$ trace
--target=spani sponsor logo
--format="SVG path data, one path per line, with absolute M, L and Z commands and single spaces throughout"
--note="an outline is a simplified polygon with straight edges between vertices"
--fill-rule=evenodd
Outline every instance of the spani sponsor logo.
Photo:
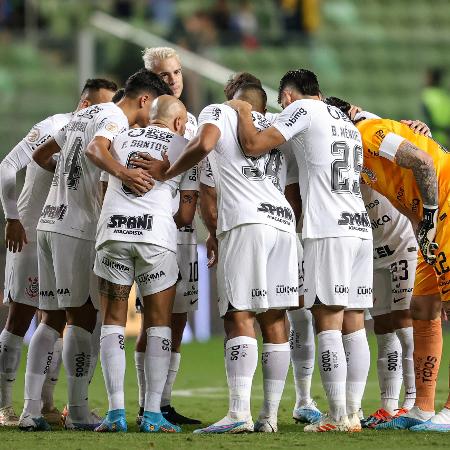
M 355 213 L 346 212 L 342 212 L 341 217 L 338 221 L 338 225 L 344 226 L 348 226 L 352 230 L 367 232 L 371 225 L 367 212 Z
M 111 216 L 107 224 L 107 228 L 113 228 L 115 233 L 127 234 L 142 235 L 144 230 L 147 231 L 151 231 L 152 229 L 153 216 L 147 214 L 139 216 L 135 216 L 115 215 Z
M 290 224 L 294 222 L 294 215 L 292 210 L 288 207 L 280 206 L 276 206 L 269 203 L 261 203 L 256 210 L 259 212 L 268 213 L 268 217 L 272 219 L 283 223 Z

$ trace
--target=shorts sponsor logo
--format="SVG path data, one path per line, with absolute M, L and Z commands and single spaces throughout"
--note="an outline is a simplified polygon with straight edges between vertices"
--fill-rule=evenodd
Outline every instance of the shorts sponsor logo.
M 340 285 L 336 285 L 334 286 L 334 290 L 336 294 L 348 294 L 349 292 L 349 287 L 341 284 Z
M 407 294 L 413 292 L 413 287 L 403 288 L 400 287 L 400 284 L 396 284 L 395 288 L 392 291 L 393 294 Z M 400 299 L 396 301 L 400 301 L 402 299 Z M 395 303 L 396 303 L 395 299 L 394 302 Z
M 338 225 L 344 226 L 348 226 L 350 230 L 352 230 L 364 232 L 368 232 L 371 225 L 367 212 L 356 213 L 346 212 L 342 212 L 341 217 L 338 221 Z
M 303 108 L 297 108 L 291 115 L 287 121 L 285 122 L 285 126 L 288 127 L 289 127 L 293 126 L 302 115 L 306 115 L 307 113 L 307 111 Z
M 183 294 L 184 297 L 198 296 L 198 290 L 197 286 L 193 285 L 189 288 Z M 195 303 L 198 299 L 193 302 Z M 193 304 L 192 301 L 191 304 Z
M 391 221 L 391 218 L 387 215 L 386 214 L 381 217 L 378 217 L 378 218 L 371 221 L 371 225 L 373 230 L 385 225 L 387 223 Z
M 251 290 L 251 294 L 252 298 L 266 297 L 267 295 L 267 291 L 263 289 L 258 288 L 254 288 Z
M 368 286 L 358 286 L 357 290 L 357 294 L 359 295 L 363 295 L 372 294 L 373 292 L 373 291 L 372 287 Z
M 28 287 L 25 290 L 27 296 L 31 298 L 36 298 L 39 294 L 39 290 L 38 277 L 34 277 L 34 278 L 29 277 L 28 279 L 29 283 Z
M 294 223 L 294 214 L 291 208 L 282 206 L 275 206 L 269 203 L 261 203 L 256 210 L 259 212 L 268 213 L 267 217 L 278 222 L 283 223 L 287 225 Z
M 53 290 L 40 290 L 39 293 L 40 297 L 54 297 L 55 295 L 55 294 Z M 58 288 L 56 291 L 56 295 L 61 295 L 59 296 L 69 295 L 71 294 L 70 290 L 67 288 Z
M 385 246 L 378 247 L 374 249 L 373 254 L 374 252 L 374 259 L 377 259 L 382 258 L 393 255 L 395 252 L 395 250 L 390 249 L 389 245 L 385 245 Z
M 101 263 L 110 268 L 115 269 L 122 272 L 129 272 L 130 268 L 129 267 L 125 265 L 109 259 L 107 257 L 103 256 L 101 260 Z
M 68 208 L 68 205 L 62 204 L 60 205 L 45 205 L 41 213 L 40 222 L 45 223 L 54 223 L 55 220 L 62 221 L 64 218 Z
M 143 230 L 148 231 L 152 230 L 153 215 L 145 214 L 141 216 L 136 216 L 114 215 L 109 218 L 109 222 L 107 224 L 107 228 L 114 228 L 114 233 L 128 234 L 139 235 L 143 235 Z
M 298 286 L 292 286 L 282 285 L 280 284 L 276 286 L 276 294 L 286 294 L 297 293 L 298 291 Z
M 161 270 L 156 272 L 150 273 L 146 273 L 142 274 L 137 277 L 137 281 L 140 283 L 150 283 L 166 277 L 166 275 L 164 271 Z

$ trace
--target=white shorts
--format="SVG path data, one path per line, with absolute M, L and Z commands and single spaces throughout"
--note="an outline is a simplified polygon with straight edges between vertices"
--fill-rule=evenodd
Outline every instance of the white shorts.
M 304 295 L 304 267 L 303 250 L 303 246 L 300 239 L 299 235 L 297 233 L 296 240 L 297 246 L 298 268 L 298 294 L 299 296 Z
M 298 307 L 298 269 L 296 236 L 264 224 L 245 224 L 232 229 L 222 234 L 219 238 L 219 250 L 217 272 L 217 276 L 220 316 L 224 316 L 229 309 L 249 311 L 261 313 L 271 309 L 283 309 Z
M 92 271 L 95 255 L 95 242 L 53 232 L 37 230 L 38 248 L 37 246 L 39 277 L 39 308 L 43 310 L 53 310 L 83 306 L 90 299 L 95 308 L 99 310 L 99 303 L 98 280 Z
M 37 246 L 37 242 L 30 242 L 24 245 L 22 251 L 15 253 L 8 251 L 6 253 L 5 276 L 4 296 L 3 303 L 9 305 L 10 299 L 15 302 L 39 308 L 39 292 L 38 273 Z
M 176 288 L 176 294 L 174 302 L 173 313 L 183 313 L 195 311 L 198 309 L 198 267 L 197 244 L 177 244 L 177 260 L 181 278 L 178 282 Z
M 412 260 L 400 259 L 391 264 L 389 268 L 373 270 L 373 285 L 374 295 L 373 306 L 370 310 L 371 317 L 388 314 L 392 311 L 409 310 L 413 292 L 417 259 Z
M 372 307 L 373 259 L 372 241 L 353 237 L 337 237 L 339 238 L 304 239 L 305 278 L 304 285 L 305 307 L 310 308 L 315 304 L 321 304 L 329 306 L 342 306 L 349 309 L 362 309 Z
M 94 271 L 99 277 L 116 284 L 130 286 L 136 281 L 140 294 L 145 297 L 162 291 L 174 285 L 177 281 L 179 272 L 175 253 L 165 248 L 151 244 L 137 242 L 107 241 L 98 248 L 95 260 Z

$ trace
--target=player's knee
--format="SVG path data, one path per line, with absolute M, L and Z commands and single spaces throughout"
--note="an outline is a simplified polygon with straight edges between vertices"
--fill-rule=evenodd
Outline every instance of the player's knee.
M 441 313 L 442 303 L 439 295 L 432 295 L 428 296 L 413 296 L 410 308 L 412 319 L 419 320 L 433 320 L 439 318 Z

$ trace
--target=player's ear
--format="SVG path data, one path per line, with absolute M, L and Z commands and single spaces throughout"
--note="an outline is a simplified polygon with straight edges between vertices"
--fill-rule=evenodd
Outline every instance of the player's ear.
M 78 106 L 78 110 L 80 110 L 88 107 L 91 106 L 92 102 L 87 99 L 84 99 L 80 101 Z
M 146 104 L 146 103 L 150 102 L 150 96 L 148 95 L 142 95 L 140 98 L 140 107 L 143 108 Z

